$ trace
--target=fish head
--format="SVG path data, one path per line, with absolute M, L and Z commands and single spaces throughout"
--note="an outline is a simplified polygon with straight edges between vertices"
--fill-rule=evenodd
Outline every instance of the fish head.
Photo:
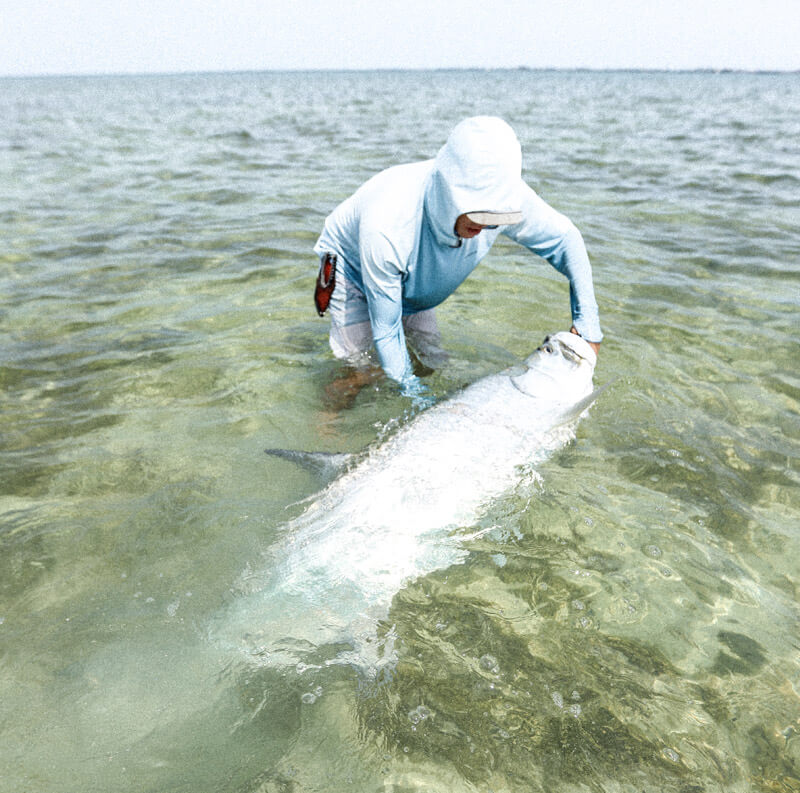
M 571 332 L 562 331 L 552 335 L 548 335 L 534 353 L 527 358 L 524 364 L 524 371 L 512 374 L 511 381 L 518 390 L 532 397 L 543 398 L 560 403 L 570 403 L 582 399 L 592 391 L 592 378 L 597 359 L 596 353 L 584 339 Z

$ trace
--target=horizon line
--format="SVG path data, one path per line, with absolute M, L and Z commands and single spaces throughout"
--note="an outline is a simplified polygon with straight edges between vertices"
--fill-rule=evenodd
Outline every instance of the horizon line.
M 62 72 L 36 72 L 17 74 L 0 74 L 0 79 L 86 78 L 127 77 L 168 77 L 214 75 L 289 73 L 356 73 L 379 72 L 584 72 L 608 73 L 613 72 L 684 74 L 698 73 L 711 74 L 751 74 L 755 75 L 800 74 L 800 68 L 784 68 L 696 67 L 603 67 L 581 66 L 562 67 L 558 66 L 533 66 L 519 65 L 497 67 L 475 66 L 453 67 L 366 67 L 320 68 L 311 67 L 196 69 L 156 71 Z

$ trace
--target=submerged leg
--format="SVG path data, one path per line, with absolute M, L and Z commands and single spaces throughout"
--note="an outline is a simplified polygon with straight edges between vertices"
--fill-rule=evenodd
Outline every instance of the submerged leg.
M 332 316 L 329 342 L 332 351 L 337 358 L 349 364 L 345 371 L 324 387 L 326 410 L 335 413 L 351 407 L 362 388 L 376 380 L 382 371 L 374 361 L 372 353 L 372 335 L 369 321 L 361 322 L 348 325 L 339 325 Z
M 380 377 L 382 372 L 380 368 L 376 366 L 349 368 L 324 387 L 326 412 L 336 413 L 351 408 L 361 390 L 366 386 L 374 382 Z
M 428 374 L 446 364 L 449 358 L 447 352 L 442 348 L 441 337 L 434 309 L 429 309 L 404 317 L 403 324 L 409 351 L 424 371 L 418 371 L 417 374 Z

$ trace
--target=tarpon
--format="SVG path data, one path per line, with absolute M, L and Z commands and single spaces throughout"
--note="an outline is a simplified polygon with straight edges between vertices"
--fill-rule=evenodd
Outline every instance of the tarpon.
M 548 337 L 523 365 L 482 379 L 418 414 L 389 439 L 366 452 L 359 461 L 350 465 L 310 502 L 302 514 L 288 523 L 261 581 L 253 586 L 254 575 L 249 575 L 249 593 L 239 597 L 222 618 L 215 635 L 227 645 L 241 649 L 256 662 L 270 665 L 299 662 L 312 656 L 318 660 L 353 663 L 362 667 L 374 666 L 388 650 L 376 648 L 377 622 L 387 616 L 393 596 L 410 581 L 463 560 L 467 553 L 463 536 L 454 531 L 471 527 L 492 501 L 519 483 L 522 467 L 534 465 L 572 438 L 577 420 L 594 398 L 592 379 L 597 357 L 588 343 L 572 333 L 560 332 Z

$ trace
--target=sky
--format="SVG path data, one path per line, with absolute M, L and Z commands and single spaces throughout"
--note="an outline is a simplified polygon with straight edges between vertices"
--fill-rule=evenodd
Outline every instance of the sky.
M 328 0 L 128 0 L 0 0 L 0 75 L 143 73 L 293 69 L 453 68 L 607 68 L 800 70 L 800 0 L 493 0 Z

